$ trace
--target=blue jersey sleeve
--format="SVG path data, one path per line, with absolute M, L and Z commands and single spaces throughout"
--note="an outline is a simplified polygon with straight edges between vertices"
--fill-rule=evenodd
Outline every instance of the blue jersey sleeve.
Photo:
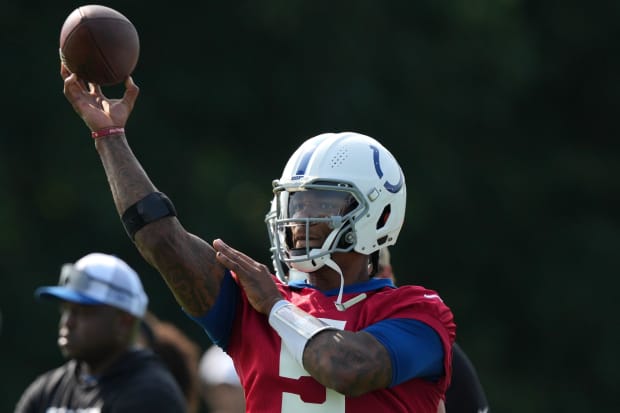
M 369 326 L 363 330 L 371 334 L 386 347 L 390 355 L 392 364 L 392 387 L 413 378 L 424 378 L 430 380 L 436 380 L 444 374 L 443 362 L 444 352 L 440 337 L 430 326 L 418 320 L 408 319 L 387 319 Z
M 215 303 L 204 316 L 194 317 L 186 313 L 186 314 L 203 328 L 213 343 L 219 345 L 222 349 L 226 350 L 230 337 L 232 326 L 235 318 L 237 303 L 239 302 L 241 293 L 239 287 L 227 269 L 220 285 L 220 291 Z

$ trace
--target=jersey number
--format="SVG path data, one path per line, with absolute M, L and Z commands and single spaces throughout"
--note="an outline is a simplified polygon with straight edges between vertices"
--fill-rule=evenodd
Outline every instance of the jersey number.
M 282 391 L 282 413 L 317 413 L 321 412 L 340 413 L 345 413 L 345 396 L 333 390 L 326 388 L 310 377 L 307 371 L 300 366 L 285 348 L 281 345 L 280 358 L 280 364 L 279 373 L 282 378 L 288 379 Z M 332 326 L 340 329 L 344 329 L 345 321 L 337 320 L 323 319 L 321 320 Z

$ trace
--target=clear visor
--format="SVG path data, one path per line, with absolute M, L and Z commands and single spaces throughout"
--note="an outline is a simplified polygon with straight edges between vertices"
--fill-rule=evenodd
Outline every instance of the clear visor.
M 343 216 L 355 209 L 358 203 L 354 196 L 350 192 L 331 190 L 309 190 L 305 191 L 290 192 L 288 196 L 288 204 L 283 216 L 286 218 L 296 219 L 305 218 L 326 218 L 336 216 Z
M 316 258 L 332 253 L 339 244 L 339 238 L 344 234 L 340 231 L 345 226 L 350 226 L 350 218 L 358 210 L 359 202 L 352 192 L 328 189 L 310 189 L 301 191 L 282 192 L 279 200 L 281 208 L 275 227 L 279 244 L 284 247 L 282 259 L 286 262 L 296 262 L 308 260 L 310 256 Z M 319 228 L 318 224 L 324 226 Z

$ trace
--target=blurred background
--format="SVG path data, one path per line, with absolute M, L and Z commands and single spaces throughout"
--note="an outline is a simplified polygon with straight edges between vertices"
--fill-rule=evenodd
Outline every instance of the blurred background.
M 391 251 L 399 283 L 418 283 L 438 291 L 455 312 L 458 341 L 474 362 L 494 412 L 583 412 L 613 407 L 617 393 L 619 332 L 617 318 L 620 230 L 619 72 L 620 2 L 479 0 L 461 1 L 323 1 L 283 0 L 161 3 L 137 0 L 104 2 L 132 19 L 141 37 L 141 57 L 133 77 L 142 90 L 126 132 L 133 149 L 159 189 L 172 197 L 185 228 L 209 241 L 217 237 L 269 264 L 268 239 L 263 219 L 271 197 L 271 180 L 278 177 L 289 155 L 304 139 L 323 132 L 354 130 L 377 138 L 396 155 L 405 173 L 409 192 L 407 218 L 398 243 Z M 56 345 L 58 313 L 54 304 L 34 301 L 34 288 L 57 282 L 60 266 L 95 250 L 119 255 L 141 274 L 155 314 L 175 324 L 206 349 L 209 338 L 181 312 L 159 275 L 140 257 L 122 228 L 89 132 L 64 98 L 59 73 L 58 43 L 61 24 L 80 1 L 35 1 L 2 3 L 3 92 L 0 152 L 0 310 L 3 316 L 0 337 L 0 411 L 10 412 L 26 386 L 40 373 L 63 363 Z

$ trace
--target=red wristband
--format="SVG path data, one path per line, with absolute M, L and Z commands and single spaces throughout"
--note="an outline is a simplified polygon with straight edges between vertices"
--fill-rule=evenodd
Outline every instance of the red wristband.
M 91 132 L 91 136 L 95 139 L 111 135 L 120 134 L 124 134 L 126 130 L 122 127 L 108 127 L 110 128 L 106 128 Z

